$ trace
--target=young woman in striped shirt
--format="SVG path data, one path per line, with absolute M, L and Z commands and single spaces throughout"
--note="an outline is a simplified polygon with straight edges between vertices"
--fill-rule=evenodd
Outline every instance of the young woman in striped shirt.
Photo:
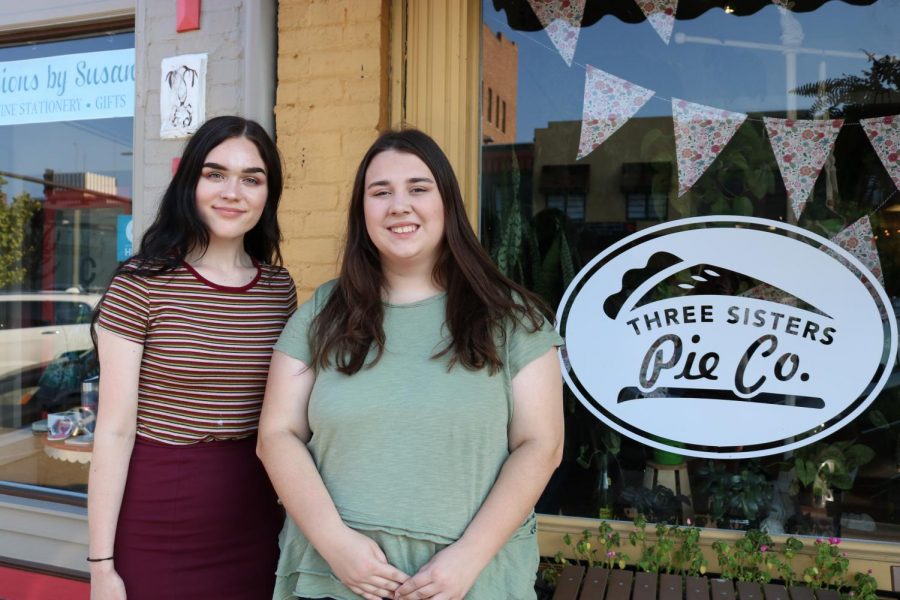
M 207 120 L 188 142 L 178 168 L 162 200 L 156 220 L 143 236 L 138 254 L 119 268 L 100 305 L 95 326 L 101 370 L 100 399 L 88 493 L 92 595 L 93 600 L 210 598 L 243 600 L 271 598 L 282 510 L 253 450 L 272 346 L 296 305 L 295 285 L 281 263 L 277 209 L 282 189 L 281 162 L 275 145 L 258 123 L 231 116 Z

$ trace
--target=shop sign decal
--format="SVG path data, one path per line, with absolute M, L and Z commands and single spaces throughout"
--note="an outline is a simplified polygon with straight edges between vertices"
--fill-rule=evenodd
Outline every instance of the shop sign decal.
M 0 126 L 122 117 L 132 117 L 134 113 L 135 79 L 134 48 L 65 55 L 0 63 Z
M 577 275 L 564 296 L 558 312 L 559 330 L 565 339 L 564 375 L 568 385 L 589 411 L 614 429 L 644 444 L 689 456 L 728 458 L 759 457 L 797 448 L 829 435 L 861 414 L 887 384 L 896 361 L 897 327 L 892 305 L 878 280 L 857 258 L 830 241 L 793 225 L 749 217 L 719 216 L 676 220 L 638 232 L 601 253 Z

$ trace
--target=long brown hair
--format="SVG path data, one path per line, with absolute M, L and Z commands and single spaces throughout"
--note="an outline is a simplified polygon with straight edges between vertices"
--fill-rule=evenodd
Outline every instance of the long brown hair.
M 339 372 L 352 375 L 362 368 L 373 344 L 377 353 L 369 367 L 380 359 L 385 346 L 383 293 L 385 284 L 378 251 L 367 233 L 364 214 L 365 179 L 370 163 L 377 154 L 390 150 L 411 154 L 423 161 L 433 175 L 444 206 L 444 234 L 441 248 L 432 276 L 447 293 L 445 324 L 452 337 L 434 359 L 450 354 L 449 368 L 458 362 L 468 369 L 475 370 L 487 367 L 492 375 L 502 367 L 498 343 L 505 344 L 504 325 L 523 326 L 533 332 L 541 327 L 544 315 L 552 321 L 552 311 L 543 300 L 503 275 L 480 244 L 467 219 L 459 186 L 448 159 L 434 140 L 420 130 L 408 129 L 383 133 L 373 144 L 363 158 L 356 173 L 349 210 L 347 233 L 339 277 L 326 304 L 310 325 L 314 365 L 319 368 L 328 368 L 333 358 Z

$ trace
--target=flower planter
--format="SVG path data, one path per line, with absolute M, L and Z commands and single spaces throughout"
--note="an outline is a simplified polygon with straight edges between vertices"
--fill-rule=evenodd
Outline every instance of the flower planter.
M 746 582 L 736 582 L 705 576 L 684 576 L 669 574 L 657 574 L 616 569 L 612 570 L 600 567 L 587 568 L 577 565 L 566 565 L 561 573 L 551 600 L 780 600 L 841 600 L 840 594 L 834 590 L 796 585 L 789 588 L 777 583 L 761 584 Z

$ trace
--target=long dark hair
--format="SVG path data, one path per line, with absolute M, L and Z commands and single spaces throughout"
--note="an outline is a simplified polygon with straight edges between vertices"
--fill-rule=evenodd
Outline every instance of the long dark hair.
M 143 235 L 139 249 L 128 266 L 139 271 L 147 269 L 154 273 L 169 271 L 179 266 L 189 251 L 195 248 L 205 250 L 209 242 L 209 234 L 197 211 L 195 193 L 205 159 L 214 148 L 232 138 L 244 137 L 255 145 L 265 165 L 268 195 L 260 220 L 244 237 L 244 249 L 252 258 L 262 263 L 282 265 L 280 248 L 281 234 L 277 219 L 277 211 L 282 192 L 283 180 L 281 159 L 274 142 L 257 122 L 237 116 L 219 116 L 206 121 L 188 141 L 175 174 L 162 198 L 155 220 Z
M 216 147 L 229 139 L 243 137 L 255 145 L 265 165 L 268 196 L 260 220 L 244 237 L 244 250 L 259 263 L 282 265 L 280 246 L 282 235 L 276 218 L 283 187 L 283 177 L 281 157 L 272 139 L 257 122 L 237 116 L 221 116 L 207 120 L 192 136 L 186 145 L 177 169 L 162 198 L 155 220 L 142 237 L 138 252 L 118 267 L 114 275 L 124 272 L 139 276 L 156 275 L 172 271 L 180 265 L 190 251 L 195 248 L 205 251 L 209 243 L 209 233 L 196 208 L 196 189 L 206 157 Z M 102 298 L 93 312 L 91 333 L 96 348 L 95 324 L 99 316 Z
M 373 344 L 377 353 L 370 366 L 379 360 L 385 346 L 383 292 L 386 284 L 378 251 L 367 233 L 364 214 L 365 179 L 370 163 L 377 154 L 390 150 L 411 154 L 423 161 L 433 175 L 444 206 L 444 236 L 432 277 L 447 293 L 445 324 L 451 336 L 446 347 L 432 358 L 450 355 L 449 367 L 459 363 L 471 370 L 487 368 L 492 375 L 502 367 L 498 343 L 505 344 L 504 333 L 507 322 L 536 331 L 542 324 L 544 315 L 552 320 L 552 312 L 543 300 L 503 275 L 480 244 L 467 219 L 458 182 L 447 157 L 434 140 L 420 130 L 409 129 L 383 133 L 371 146 L 358 167 L 352 192 L 342 266 L 337 283 L 321 312 L 313 320 L 310 333 L 315 366 L 327 369 L 333 359 L 339 372 L 352 375 L 362 368 Z

